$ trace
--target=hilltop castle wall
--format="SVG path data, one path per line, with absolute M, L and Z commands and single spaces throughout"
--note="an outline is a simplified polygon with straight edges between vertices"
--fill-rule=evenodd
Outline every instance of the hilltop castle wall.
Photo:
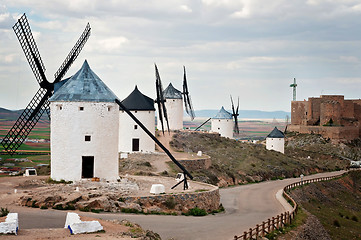
M 325 137 L 338 140 L 351 140 L 361 136 L 360 122 L 361 122 L 361 99 L 353 100 L 345 100 L 343 95 L 323 95 L 318 98 L 309 98 L 308 101 L 293 101 L 291 104 L 291 125 L 288 129 L 291 131 L 296 131 L 302 133 L 315 133 L 323 135 Z

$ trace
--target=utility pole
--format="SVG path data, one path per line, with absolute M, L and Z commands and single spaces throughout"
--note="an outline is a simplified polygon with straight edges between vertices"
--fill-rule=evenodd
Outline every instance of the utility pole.
M 294 83 L 289 86 L 293 88 L 293 101 L 296 101 L 296 91 L 297 83 L 296 85 L 296 80 L 294 77 Z

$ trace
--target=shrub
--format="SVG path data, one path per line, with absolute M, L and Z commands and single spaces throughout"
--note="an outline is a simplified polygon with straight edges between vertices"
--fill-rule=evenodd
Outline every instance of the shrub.
M 168 209 L 174 209 L 176 205 L 176 203 L 174 197 L 170 196 L 171 197 L 168 197 L 166 201 L 165 200 L 164 204 Z
M 105 210 L 103 209 L 91 209 L 91 212 L 95 213 L 99 213 Z
M 190 209 L 189 210 L 185 215 L 188 216 L 190 215 L 195 216 L 203 216 L 207 215 L 207 212 L 203 209 L 201 209 L 197 207 Z
M 79 210 L 85 212 L 89 212 L 90 211 L 88 207 L 83 207 L 85 208 L 79 208 Z
M 39 208 L 42 209 L 47 209 L 49 208 L 45 205 L 43 205 Z
M 0 213 L 0 217 L 3 217 L 8 215 L 9 211 L 7 208 L 3 208 L 1 207 Z
M 142 213 L 136 209 L 128 208 L 123 208 L 122 207 L 121 212 L 126 213 Z
M 334 220 L 333 223 L 333 225 L 337 227 L 341 227 L 341 226 L 338 220 Z
M 352 216 L 351 220 L 356 221 L 354 222 L 358 222 L 358 220 L 357 216 L 353 215 L 355 216 Z

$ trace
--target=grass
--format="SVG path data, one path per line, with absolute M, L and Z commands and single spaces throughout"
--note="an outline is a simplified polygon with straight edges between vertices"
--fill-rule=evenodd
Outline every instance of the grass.
M 183 150 L 195 152 L 201 151 L 211 157 L 212 165 L 208 170 L 202 170 L 192 171 L 192 175 L 198 180 L 217 185 L 220 179 L 229 179 L 226 185 L 235 185 L 272 179 L 281 179 L 289 177 L 299 176 L 302 173 L 306 175 L 314 172 L 323 171 L 331 171 L 348 166 L 346 162 L 329 154 L 323 153 L 323 145 L 328 143 L 324 141 L 320 152 L 302 151 L 303 146 L 299 147 L 295 146 L 291 147 L 286 147 L 286 154 L 282 154 L 278 152 L 265 150 L 265 145 L 244 143 L 239 141 L 223 138 L 215 134 L 199 133 L 181 132 L 173 136 L 172 144 L 173 150 L 183 151 Z M 174 172 L 173 164 L 170 163 L 171 168 Z
M 361 239 L 360 223 L 358 222 L 361 217 L 361 201 L 360 203 L 361 193 L 360 189 L 361 183 L 361 171 L 351 171 L 346 176 L 335 180 L 309 184 L 309 185 L 291 192 L 292 196 L 301 196 L 302 201 L 300 203 L 306 210 L 317 217 L 325 228 L 327 232 L 331 235 L 332 239 Z

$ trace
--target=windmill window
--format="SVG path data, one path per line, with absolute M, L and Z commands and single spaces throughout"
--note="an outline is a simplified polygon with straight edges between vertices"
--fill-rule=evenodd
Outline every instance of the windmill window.
M 134 125 L 134 128 L 135 130 L 138 129 L 138 125 Z
M 79 111 L 83 111 L 84 109 L 84 107 L 79 107 Z
M 111 107 L 108 106 L 107 109 L 109 112 L 111 109 Z
M 137 111 L 134 112 L 137 113 Z
M 219 120 L 218 120 L 219 122 L 221 121 Z
M 62 105 L 57 105 L 58 110 L 62 110 Z
M 173 101 L 174 102 L 175 102 L 174 98 Z
M 220 130 L 220 128 L 217 129 Z
M 91 136 L 90 135 L 86 135 L 85 137 L 85 141 L 91 141 Z

